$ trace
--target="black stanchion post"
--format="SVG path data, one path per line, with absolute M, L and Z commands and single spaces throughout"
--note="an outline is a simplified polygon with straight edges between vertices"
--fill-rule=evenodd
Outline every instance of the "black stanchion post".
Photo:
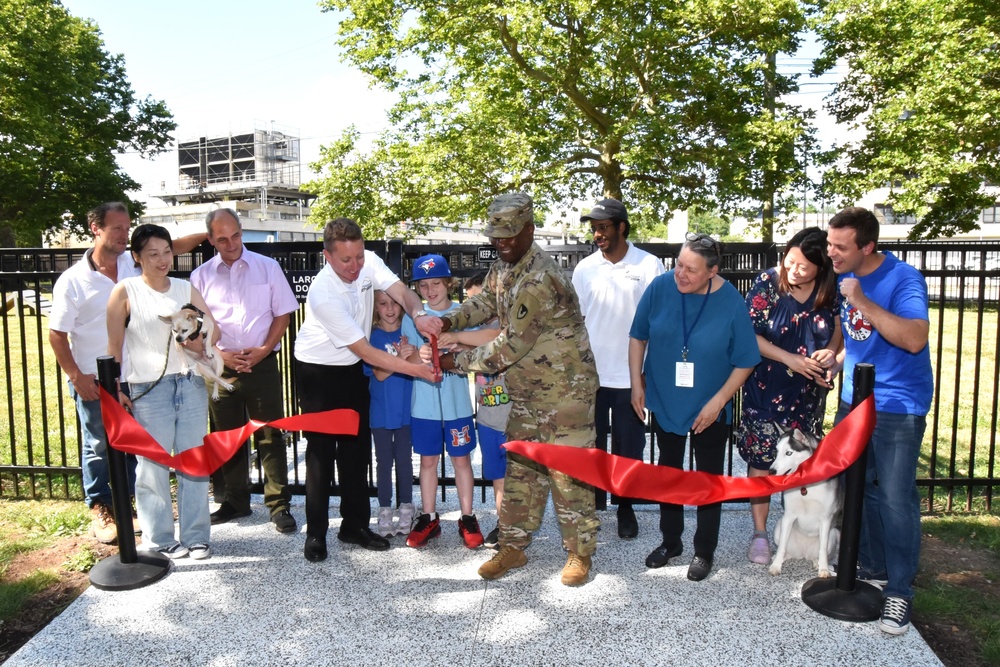
M 865 486 L 868 449 L 867 444 L 860 456 L 847 470 L 845 476 L 845 493 L 837 576 L 833 578 L 814 578 L 804 583 L 801 594 L 803 601 L 811 608 L 820 613 L 841 620 L 856 622 L 867 622 L 879 619 L 882 600 L 881 590 L 871 584 L 856 581 L 857 560 Z M 874 386 L 875 368 L 870 364 L 857 364 L 854 370 L 852 408 L 856 407 L 872 394 Z
M 107 448 L 114 514 L 115 514 L 119 553 L 118 557 L 111 556 L 98 563 L 90 570 L 90 581 L 95 587 L 108 590 L 131 590 L 151 584 L 164 576 L 169 569 L 169 559 L 164 555 L 154 552 L 136 552 L 125 454 L 109 445 Z M 112 356 L 98 357 L 98 377 L 101 387 L 113 395 L 117 395 L 117 379 L 120 373 L 118 364 Z
M 113 508 L 115 519 L 120 562 L 130 564 L 136 562 L 137 552 L 135 547 L 134 530 L 128 480 L 126 454 L 108 445 L 107 452 Z M 116 397 L 117 387 L 116 381 L 119 375 L 119 364 L 110 356 L 103 356 L 98 358 L 98 377 L 101 387 Z

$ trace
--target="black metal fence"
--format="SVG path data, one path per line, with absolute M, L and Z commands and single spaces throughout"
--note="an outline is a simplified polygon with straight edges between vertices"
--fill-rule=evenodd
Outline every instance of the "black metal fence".
M 918 472 L 918 483 L 924 491 L 925 510 L 990 509 L 994 486 L 1000 484 L 995 467 L 1000 372 L 998 312 L 1000 301 L 1000 241 L 931 243 L 884 243 L 880 245 L 921 270 L 929 284 L 931 314 L 931 350 L 936 389 Z M 52 286 L 59 274 L 83 255 L 83 249 L 0 249 L 0 294 L 6 307 L 0 330 L 4 369 L 0 381 L 0 408 L 6 411 L 6 424 L 0 423 L 0 497 L 80 498 L 80 432 L 67 385 L 48 344 L 48 314 Z M 414 259 L 429 252 L 445 255 L 455 275 L 462 279 L 485 269 L 477 246 L 407 245 L 392 241 L 367 243 L 398 275 L 408 280 Z M 777 262 L 778 247 L 757 243 L 733 243 L 726 245 L 721 274 L 745 294 L 758 273 Z M 277 259 L 292 281 L 318 272 L 324 263 L 319 242 L 248 244 L 252 249 Z M 279 354 L 286 414 L 297 412 L 291 352 L 304 311 L 296 312 Z M 587 245 L 544 247 L 568 273 L 593 249 Z M 212 255 L 208 245 L 175 259 L 176 276 L 184 276 Z M 679 244 L 639 244 L 671 268 L 680 248 Z M 288 479 L 293 493 L 304 493 L 304 481 L 296 467 Z M 291 461 L 300 461 L 298 434 L 292 434 Z M 443 487 L 455 483 L 441 468 Z

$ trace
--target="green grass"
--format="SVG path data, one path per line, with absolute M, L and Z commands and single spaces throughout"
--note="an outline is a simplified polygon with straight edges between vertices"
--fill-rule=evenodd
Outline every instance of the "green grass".
M 59 537 L 81 534 L 88 528 L 90 519 L 88 511 L 83 502 L 57 501 L 40 502 L 20 500 L 0 500 L 0 621 L 16 617 L 30 598 L 58 581 L 60 563 L 49 569 L 39 570 L 15 582 L 3 581 L 14 556 L 48 547 Z M 91 552 L 90 560 L 94 561 L 95 555 Z
M 1000 596 L 971 590 L 969 586 L 956 585 L 940 578 L 921 576 L 915 584 L 916 594 L 914 602 L 916 616 L 963 628 L 972 634 L 984 663 L 1000 666 Z M 922 521 L 923 533 L 937 537 L 948 545 L 962 546 L 989 552 L 995 557 L 996 569 L 981 571 L 981 576 L 991 583 L 1000 578 L 1000 516 L 993 514 L 953 514 L 938 516 L 925 516 Z
M 23 324 L 12 310 L 0 323 L 0 354 L 5 355 L 3 365 L 9 364 L 10 382 L 6 372 L 0 373 L 0 408 L 4 413 L 0 419 L 0 464 L 9 465 L 60 466 L 80 466 L 74 402 L 69 397 L 65 376 L 59 373 L 55 357 L 48 343 L 48 317 L 24 314 Z M 56 477 L 51 484 L 43 477 L 18 473 L 16 481 L 13 474 L 5 473 L 0 478 L 0 497 L 62 498 L 83 498 L 79 473 Z M 64 406 L 60 412 L 60 395 Z
M 13 583 L 0 582 L 0 621 L 5 621 L 17 617 L 21 612 L 26 602 L 33 595 L 45 589 L 59 580 L 59 576 L 56 572 L 49 570 L 39 570 L 25 578 Z

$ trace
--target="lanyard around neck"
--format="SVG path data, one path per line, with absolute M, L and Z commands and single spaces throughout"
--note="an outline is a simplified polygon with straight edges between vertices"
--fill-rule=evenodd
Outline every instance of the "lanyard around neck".
M 685 295 L 681 294 L 683 339 L 682 352 L 682 361 L 686 363 L 688 352 L 688 342 L 691 334 L 694 330 L 704 311 L 711 292 L 711 281 L 710 279 L 705 297 L 702 301 L 701 305 L 690 329 L 687 326 L 686 318 Z

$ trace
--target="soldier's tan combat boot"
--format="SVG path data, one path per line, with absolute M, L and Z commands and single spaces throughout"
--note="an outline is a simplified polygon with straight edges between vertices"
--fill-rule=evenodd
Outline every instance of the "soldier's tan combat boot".
M 90 529 L 90 535 L 103 544 L 114 544 L 117 540 L 117 531 L 111 508 L 98 500 L 91 509 L 91 513 L 92 519 Z
M 571 586 L 579 586 L 587 582 L 591 566 L 591 556 L 582 556 L 570 551 L 568 559 L 562 571 L 561 577 L 561 581 L 564 585 Z
M 478 573 L 483 579 L 493 580 L 503 576 L 508 570 L 516 568 L 523 567 L 527 562 L 526 556 L 522 550 L 512 546 L 508 545 L 502 547 L 493 557 L 479 568 Z

